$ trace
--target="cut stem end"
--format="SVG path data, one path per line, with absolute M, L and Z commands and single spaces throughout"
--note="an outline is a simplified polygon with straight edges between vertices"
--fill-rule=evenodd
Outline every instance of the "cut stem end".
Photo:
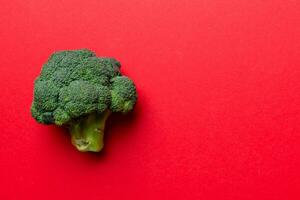
M 110 111 L 105 111 L 104 113 L 100 114 L 92 114 L 88 116 L 80 121 L 71 125 L 70 127 L 71 139 L 72 144 L 80 151 L 83 152 L 98 152 L 102 150 L 104 146 L 104 140 L 103 142 L 104 134 L 105 123 L 110 113 Z

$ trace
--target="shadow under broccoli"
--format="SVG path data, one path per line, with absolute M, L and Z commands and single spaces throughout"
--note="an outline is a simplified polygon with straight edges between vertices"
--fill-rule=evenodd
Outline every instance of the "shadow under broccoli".
M 80 151 L 86 151 L 99 152 L 103 147 L 103 140 L 105 123 L 110 114 L 114 112 L 128 113 L 133 109 L 137 99 L 137 95 L 135 86 L 132 80 L 125 76 L 122 76 L 120 72 L 120 63 L 116 60 L 112 58 L 97 57 L 92 51 L 85 49 L 80 50 L 75 50 L 55 52 L 43 66 L 40 76 L 35 80 L 34 91 L 34 96 L 31 108 L 32 115 L 39 123 L 48 124 L 55 124 L 59 126 L 67 126 L 70 131 L 72 144 Z

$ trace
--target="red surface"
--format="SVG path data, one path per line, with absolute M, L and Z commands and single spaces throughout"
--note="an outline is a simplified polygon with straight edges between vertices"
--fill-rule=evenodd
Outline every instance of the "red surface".
M 71 1 L 51 0 L 1 0 L 0 35 L 1 40 L 0 67 L 0 125 L 1 129 L 0 150 L 0 199 L 152 199 L 265 199 L 300 199 L 300 21 L 300 2 L 296 0 L 173 0 L 167 1 L 149 0 Z M 40 125 L 31 118 L 29 110 L 31 102 L 34 78 L 39 74 L 41 66 L 55 50 L 84 48 L 91 48 L 99 55 L 116 57 L 123 65 L 123 72 L 131 77 L 137 85 L 139 97 L 135 112 L 127 117 L 115 116 L 110 119 L 106 132 L 106 144 L 104 152 L 97 154 L 86 154 L 76 151 L 71 144 L 67 132 L 55 127 Z

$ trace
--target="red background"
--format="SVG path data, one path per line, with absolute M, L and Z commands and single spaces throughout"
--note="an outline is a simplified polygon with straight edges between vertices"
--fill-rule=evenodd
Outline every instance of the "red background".
M 0 125 L 1 129 L 0 148 L 0 199 L 173 199 L 300 199 L 300 24 L 300 2 L 296 0 L 143 0 L 112 0 L 108 1 L 90 0 L 48 0 L 2 0 L 0 8 L 0 41 L 1 45 L 0 62 Z M 105 150 L 99 154 L 80 153 L 71 145 L 69 136 L 65 130 L 51 126 L 40 125 L 31 118 L 29 110 L 32 99 L 33 81 L 50 54 L 57 50 L 88 48 L 103 56 L 112 56 L 121 61 L 123 73 L 131 77 L 137 85 L 139 98 L 135 111 L 127 117 L 115 116 L 110 118 L 106 132 Z

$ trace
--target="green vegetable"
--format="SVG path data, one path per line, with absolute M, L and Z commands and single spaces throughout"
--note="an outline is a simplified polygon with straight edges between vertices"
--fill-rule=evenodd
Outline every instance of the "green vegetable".
M 99 152 L 103 147 L 103 139 L 105 123 L 110 114 L 114 112 L 128 113 L 133 110 L 137 97 L 136 89 L 132 80 L 125 76 L 122 76 L 120 72 L 120 63 L 116 60 L 112 58 L 97 57 L 92 51 L 85 49 L 80 50 L 66 51 L 60 51 L 53 54 L 43 66 L 40 76 L 35 80 L 34 93 L 34 97 L 31 108 L 32 115 L 39 123 L 48 124 L 54 124 L 68 127 L 70 131 L 72 144 L 80 151 L 88 151 Z

